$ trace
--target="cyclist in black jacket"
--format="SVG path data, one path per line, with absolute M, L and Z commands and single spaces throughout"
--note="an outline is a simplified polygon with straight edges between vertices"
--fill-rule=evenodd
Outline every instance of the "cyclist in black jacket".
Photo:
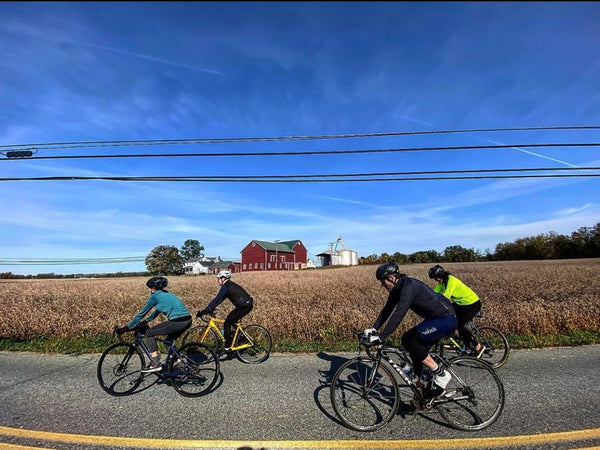
M 213 315 L 215 308 L 228 298 L 235 307 L 227 316 L 224 323 L 224 336 L 225 340 L 223 353 L 230 353 L 233 337 L 233 325 L 253 310 L 253 298 L 247 293 L 245 289 L 231 280 L 232 273 L 228 270 L 222 270 L 217 275 L 218 281 L 221 287 L 214 299 L 209 304 L 204 310 L 198 311 L 197 317 L 207 314 Z
M 416 375 L 420 376 L 424 365 L 430 368 L 434 376 L 433 382 L 442 393 L 450 379 L 450 374 L 437 364 L 429 353 L 430 348 L 443 337 L 448 336 L 456 330 L 457 324 L 455 312 L 449 300 L 441 294 L 435 293 L 426 283 L 399 273 L 398 265 L 393 262 L 386 262 L 377 268 L 376 277 L 389 292 L 389 297 L 374 324 L 372 329 L 365 330 L 365 335 L 372 334 L 371 342 L 380 343 L 396 330 L 409 309 L 424 319 L 423 321 L 403 334 L 401 340 L 403 346 L 410 353 Z M 378 336 L 374 334 L 387 320 L 386 325 Z

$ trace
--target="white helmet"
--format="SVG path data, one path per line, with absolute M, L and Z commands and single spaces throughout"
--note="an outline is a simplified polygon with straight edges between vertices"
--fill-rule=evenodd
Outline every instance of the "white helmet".
M 229 279 L 232 277 L 231 271 L 227 270 L 222 270 L 217 274 L 217 278 L 219 279 L 223 277 Z

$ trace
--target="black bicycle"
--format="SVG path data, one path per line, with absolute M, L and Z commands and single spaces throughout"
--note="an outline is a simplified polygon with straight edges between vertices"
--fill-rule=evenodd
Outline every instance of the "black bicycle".
M 330 399 L 336 415 L 345 426 L 358 431 L 374 431 L 383 427 L 393 419 L 402 405 L 402 411 L 436 410 L 447 423 L 454 428 L 466 431 L 481 430 L 490 426 L 497 420 L 503 411 L 505 396 L 503 384 L 494 369 L 488 364 L 474 357 L 464 356 L 448 360 L 435 353 L 431 353 L 436 362 L 449 372 L 452 378 L 442 394 L 433 394 L 428 386 L 420 387 L 416 378 L 411 373 L 412 363 L 406 349 L 384 346 L 373 347 L 361 331 L 353 330 L 359 341 L 359 355 L 342 364 L 334 375 L 330 387 Z M 366 357 L 360 355 L 362 347 L 368 349 Z
M 162 342 L 167 351 L 162 371 L 149 373 L 141 372 L 145 365 L 145 357 L 150 362 L 150 353 L 143 339 L 148 328 L 148 325 L 139 325 L 129 331 L 134 331 L 134 337 L 132 342 L 125 341 L 114 329 L 113 334 L 118 336 L 120 341 L 108 347 L 101 355 L 97 368 L 97 377 L 101 387 L 109 394 L 115 396 L 131 395 L 147 375 L 154 375 L 163 380 L 167 380 L 179 394 L 189 397 L 199 397 L 209 392 L 215 384 L 220 373 L 218 357 L 210 347 L 201 343 L 189 342 L 178 348 L 173 341 L 156 337 L 157 341 Z
M 508 359 L 510 352 L 510 346 L 507 338 L 500 330 L 492 326 L 486 325 L 477 326 L 473 320 L 468 322 L 465 326 L 471 333 L 475 342 L 482 346 L 481 351 L 477 352 L 474 347 L 469 347 L 458 337 L 453 336 L 441 339 L 437 345 L 436 350 L 439 355 L 443 356 L 447 354 L 451 358 L 455 356 L 473 356 L 486 362 L 496 369 L 504 365 Z M 481 312 L 477 312 L 476 318 L 481 317 Z

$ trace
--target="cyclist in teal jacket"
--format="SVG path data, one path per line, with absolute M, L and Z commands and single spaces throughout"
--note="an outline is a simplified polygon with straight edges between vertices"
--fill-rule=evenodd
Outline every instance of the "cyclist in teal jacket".
M 159 356 L 157 343 L 155 337 L 159 335 L 166 335 L 168 340 L 175 340 L 185 332 L 192 324 L 192 317 L 189 311 L 179 298 L 165 289 L 168 283 L 167 279 L 163 277 L 154 277 L 148 280 L 146 284 L 151 294 L 146 304 L 138 314 L 125 326 L 117 330 L 120 335 L 141 323 L 145 324 L 153 320 L 161 313 L 165 315 L 167 320 L 162 322 L 151 328 L 145 334 L 147 347 L 151 354 L 152 359 L 142 372 L 147 373 L 161 371 L 162 367 Z M 143 320 L 148 313 L 150 313 L 147 318 Z

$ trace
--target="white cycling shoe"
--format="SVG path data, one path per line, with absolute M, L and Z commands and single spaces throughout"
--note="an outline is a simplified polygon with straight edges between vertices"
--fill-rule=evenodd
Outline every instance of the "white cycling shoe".
M 434 385 L 442 389 L 445 389 L 451 379 L 451 374 L 444 370 L 442 374 L 440 375 L 434 375 L 433 380 Z

